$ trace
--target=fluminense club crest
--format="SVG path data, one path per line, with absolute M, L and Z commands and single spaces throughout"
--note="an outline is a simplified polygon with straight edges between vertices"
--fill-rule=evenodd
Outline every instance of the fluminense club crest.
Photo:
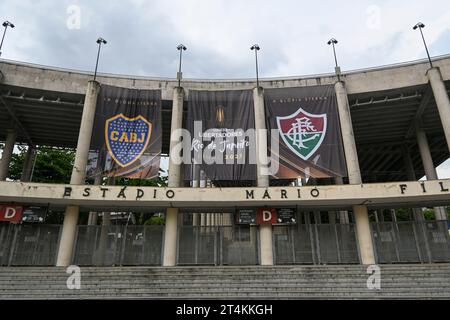
M 282 117 L 277 117 L 277 124 L 281 137 L 290 150 L 292 151 L 303 160 L 308 160 L 318 149 L 321 145 L 326 134 L 327 122 L 327 114 L 312 114 L 305 111 L 300 107 L 296 112 L 288 116 Z
M 140 115 L 133 118 L 128 118 L 122 114 L 118 114 L 106 120 L 105 127 L 105 137 L 107 148 L 109 153 L 116 163 L 122 167 L 128 166 L 140 158 L 146 149 L 148 145 L 152 131 L 152 123 Z

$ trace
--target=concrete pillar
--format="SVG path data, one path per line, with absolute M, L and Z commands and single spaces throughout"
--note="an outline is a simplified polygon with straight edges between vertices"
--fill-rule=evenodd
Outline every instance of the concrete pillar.
M 200 215 L 198 213 L 194 213 L 192 214 L 193 216 L 193 226 L 199 226 L 200 222 Z
M 178 208 L 167 208 L 166 212 L 165 223 L 163 258 L 163 266 L 175 266 L 176 264 L 178 215 Z M 182 128 L 183 102 L 184 100 L 184 90 L 180 87 L 176 87 L 173 92 L 173 103 L 172 110 L 171 129 L 172 133 L 176 130 Z M 172 188 L 180 187 L 181 183 L 181 164 L 173 162 L 172 153 L 170 152 L 169 159 L 168 186 Z M 175 146 L 181 141 L 181 137 L 179 134 L 172 134 L 170 140 L 170 150 L 172 151 Z
M 207 214 L 205 213 L 201 213 L 200 216 L 200 226 L 206 226 L 206 218 Z
M 422 161 L 425 173 L 426 176 L 428 180 L 437 180 L 438 178 L 436 169 L 435 169 L 431 154 L 429 147 L 428 141 L 425 133 L 422 129 L 418 128 L 417 127 L 416 132 L 417 141 Z
M 416 132 L 417 141 L 422 161 L 425 173 L 427 180 L 437 180 L 438 178 L 436 169 L 433 162 L 428 142 L 425 132 L 421 128 L 417 127 Z M 446 211 L 444 207 L 434 207 L 435 215 L 436 220 L 447 220 L 447 215 Z
M 31 179 L 31 175 L 33 168 L 34 162 L 36 155 L 36 149 L 35 149 L 31 146 L 29 146 L 26 153 L 23 166 L 22 174 L 20 180 L 22 182 L 29 182 Z
M 5 181 L 9 174 L 9 167 L 13 152 L 17 136 L 17 130 L 13 129 L 8 129 L 7 131 L 5 145 L 2 153 L 2 157 L 0 163 L 0 181 Z
M 367 207 L 363 205 L 354 205 L 353 208 L 355 218 L 359 248 L 362 263 L 366 265 L 370 265 L 375 264 L 374 252 L 371 234 L 371 232 Z
M 253 92 L 255 121 L 257 160 L 257 187 L 269 187 L 269 176 L 267 170 L 268 163 L 267 150 L 267 135 L 265 131 L 266 127 L 265 122 L 264 97 L 262 88 L 255 88 Z M 272 231 L 272 225 L 259 225 L 260 247 L 260 259 L 261 265 L 273 265 L 273 254 Z
M 350 184 L 361 184 L 362 182 L 356 146 L 352 125 L 351 117 L 346 88 L 343 82 L 337 82 L 335 86 L 339 115 L 342 136 L 348 174 Z M 358 237 L 358 244 L 362 263 L 366 265 L 373 264 L 375 263 L 375 258 L 371 233 L 367 207 L 365 206 L 354 206 L 353 208 Z
M 439 68 L 435 67 L 428 70 L 427 75 L 430 81 L 433 93 L 439 113 L 445 135 L 447 143 L 448 148 L 450 151 L 450 102 L 448 94 L 440 72 Z
M 86 169 L 95 114 L 97 98 L 100 88 L 100 84 L 95 81 L 89 81 L 87 87 L 79 133 L 74 165 L 71 177 L 70 184 L 76 184 L 74 185 L 84 184 Z M 77 222 L 78 222 L 79 210 L 79 206 L 67 206 L 59 246 L 57 261 L 57 266 L 66 266 L 70 265 L 75 238 Z
M 348 175 L 350 184 L 361 184 L 362 182 L 356 146 L 352 124 L 351 116 L 348 99 L 347 92 L 345 86 L 343 82 L 338 82 L 335 84 L 336 98 L 337 96 L 338 107 L 343 144 L 346 159 Z
M 175 130 L 182 129 L 183 108 L 184 96 L 184 92 L 183 88 L 174 88 L 173 95 L 172 115 L 171 122 L 171 132 L 174 133 Z M 168 185 L 172 187 L 180 186 L 181 176 L 181 164 L 174 162 L 171 156 L 172 152 L 170 152 L 169 157 L 168 180 Z M 175 134 L 171 134 L 170 141 L 170 151 L 181 141 L 181 136 L 175 133 Z

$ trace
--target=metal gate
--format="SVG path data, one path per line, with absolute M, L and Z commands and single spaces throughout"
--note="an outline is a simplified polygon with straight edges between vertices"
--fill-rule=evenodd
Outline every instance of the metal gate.
M 406 222 L 386 222 L 374 223 L 371 225 L 377 259 L 378 263 L 409 263 L 420 262 L 424 263 L 431 262 L 450 262 L 450 238 L 448 228 L 447 221 L 434 221 L 416 222 L 408 221 Z
M 180 226 L 178 232 L 177 261 L 178 265 L 196 265 L 200 264 L 209 265 L 254 265 L 258 264 L 258 235 L 256 227 L 251 226 Z
M 73 263 L 81 266 L 86 265 L 161 265 L 162 259 L 162 246 L 164 226 L 126 226 L 120 225 L 98 226 L 84 226 L 78 226 L 77 235 L 73 259 Z
M 275 264 L 346 264 L 359 263 L 359 256 L 357 246 L 355 228 L 354 224 L 299 224 L 288 226 L 273 226 L 273 239 Z
M 58 225 L 23 225 L 5 224 L 0 226 L 0 265 L 27 266 L 31 265 L 40 266 L 55 265 L 56 261 L 59 242 L 60 233 L 62 226 Z

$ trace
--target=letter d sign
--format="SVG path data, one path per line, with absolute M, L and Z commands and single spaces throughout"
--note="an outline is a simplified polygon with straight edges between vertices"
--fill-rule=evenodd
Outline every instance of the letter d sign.
M 5 210 L 4 218 L 9 220 L 13 220 L 16 214 L 17 213 L 15 208 L 13 207 L 6 207 L 6 212 Z
M 262 219 L 263 217 L 263 222 L 267 222 L 271 221 L 272 217 L 272 214 L 270 210 L 263 210 L 262 212 L 263 216 Z
M 22 217 L 22 213 L 23 209 L 22 206 L 6 205 L 0 205 L 0 221 L 19 222 L 21 221 Z
M 277 219 L 277 213 L 276 209 L 272 208 L 260 208 L 258 209 L 257 210 L 257 224 L 272 224 L 276 223 Z

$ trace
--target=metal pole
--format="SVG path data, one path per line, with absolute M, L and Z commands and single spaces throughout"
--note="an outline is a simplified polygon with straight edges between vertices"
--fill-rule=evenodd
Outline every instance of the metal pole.
M 181 74 L 181 70 L 182 56 L 182 51 L 184 50 L 180 49 L 179 52 L 180 50 L 179 65 L 179 74 Z M 178 87 L 181 87 L 181 77 L 178 77 Z
M 334 41 L 332 44 L 334 56 L 335 62 L 335 66 L 338 67 L 337 57 L 336 54 Z
M 422 38 L 426 51 L 428 58 L 431 68 L 433 68 L 432 60 L 431 59 L 427 45 L 422 31 L 422 27 L 419 27 L 419 28 Z
M 3 34 L 2 39 L 0 45 L 0 57 L 1 55 L 1 51 L 5 36 L 7 28 L 7 26 L 6 24 Z
M 98 65 L 99 57 L 101 46 L 101 42 L 99 42 L 98 52 L 97 56 L 95 69 L 94 76 L 94 82 L 96 79 Z
M 257 84 L 257 88 L 259 88 L 259 81 L 258 66 L 258 58 L 257 53 L 258 49 L 255 49 L 255 53 L 256 67 L 256 76 Z
M 332 43 L 334 56 L 335 62 L 335 66 L 336 66 L 335 68 L 339 83 L 341 81 L 340 78 L 340 73 L 338 64 L 337 57 L 335 49 L 335 44 L 334 42 Z

